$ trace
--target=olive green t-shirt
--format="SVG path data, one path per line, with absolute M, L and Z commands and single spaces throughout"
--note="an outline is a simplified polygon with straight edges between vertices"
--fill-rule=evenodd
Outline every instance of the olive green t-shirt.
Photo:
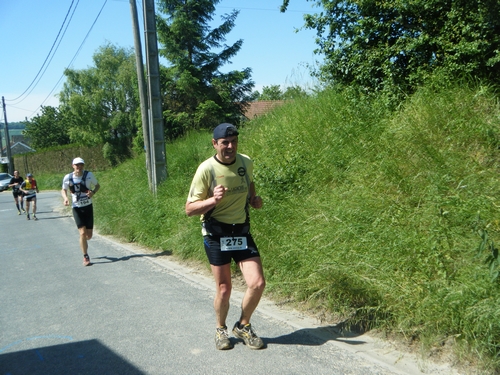
M 253 162 L 248 156 L 241 154 L 237 154 L 235 161 L 229 165 L 220 163 L 214 156 L 206 160 L 199 165 L 192 182 L 187 200 L 193 202 L 206 199 L 212 196 L 215 186 L 222 185 L 227 189 L 223 198 L 214 209 L 211 216 L 217 220 L 229 224 L 238 224 L 246 222 L 246 207 L 250 184 L 253 180 Z M 201 220 L 204 221 L 204 215 L 201 215 Z

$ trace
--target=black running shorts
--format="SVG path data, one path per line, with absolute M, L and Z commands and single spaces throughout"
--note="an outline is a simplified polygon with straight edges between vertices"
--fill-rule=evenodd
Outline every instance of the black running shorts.
M 251 234 L 246 234 L 247 242 L 247 250 L 221 251 L 220 241 L 220 237 L 216 236 L 204 236 L 204 247 L 210 264 L 216 266 L 221 266 L 230 263 L 233 258 L 236 263 L 254 257 L 261 257 Z
M 88 229 L 93 229 L 94 224 L 93 215 L 93 206 L 91 203 L 90 205 L 82 207 L 73 207 L 73 216 L 78 229 L 79 228 L 85 227 Z

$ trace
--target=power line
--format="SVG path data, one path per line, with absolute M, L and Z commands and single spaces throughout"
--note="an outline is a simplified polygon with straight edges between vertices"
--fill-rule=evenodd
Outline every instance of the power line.
M 55 40 L 46 58 L 37 74 L 33 80 L 24 92 L 16 98 L 12 99 L 4 99 L 7 101 L 15 101 L 19 99 L 33 86 L 33 88 L 33 90 L 36 86 L 37 85 L 34 86 L 35 81 L 40 82 L 38 81 L 42 78 L 43 74 L 42 72 L 42 74 L 38 80 L 37 79 L 44 68 L 45 67 L 45 68 L 44 72 L 44 74 L 46 70 L 48 66 L 47 61 L 51 55 L 53 56 L 52 52 L 54 48 L 54 47 L 59 39 L 59 36 L 65 24 L 72 7 L 73 7 L 74 0 L 72 0 L 72 2 L 64 19 L 63 23 L 60 28 Z M 26 98 L 22 99 L 22 100 L 14 104 L 18 104 L 24 100 Z M 47 67 L 46 68 L 45 66 L 47 63 Z M 58 46 L 60 44 L 60 40 L 59 42 Z
M 107 0 L 105 0 L 101 8 L 88 31 L 79 47 L 71 60 L 67 66 L 66 69 L 72 66 L 73 63 L 79 54 L 101 14 L 104 8 L 107 3 Z M 60 77 L 52 89 L 45 98 L 39 106 L 33 111 L 31 113 L 28 117 L 32 117 L 39 109 L 48 100 L 59 85 L 64 76 L 64 70 Z M 74 15 L 79 2 L 78 0 L 76 5 L 73 10 L 71 17 L 66 26 L 63 36 L 64 36 Z M 10 99 L 9 101 L 14 101 L 24 95 L 30 88 L 40 73 L 40 71 L 33 81 L 23 94 L 18 97 L 14 99 Z M 27 98 L 27 96 L 20 101 L 16 103 L 9 104 L 10 107 L 13 107 L 23 101 Z M 49 63 L 55 55 L 55 50 L 50 59 Z M 62 36 L 59 40 L 58 47 L 62 40 Z M 64 22 L 63 23 L 63 27 L 66 22 L 67 14 Z M 22 109 L 22 110 L 30 112 L 32 110 Z M 41 77 L 37 80 L 37 84 L 40 81 Z M 30 90 L 30 94 L 33 91 L 34 87 Z M 48 66 L 46 66 L 44 72 L 45 72 Z M 72 7 L 71 5 L 68 14 Z M 42 71 L 45 62 L 41 69 Z M 53 48 L 52 46 L 51 52 Z
M 75 54 L 70 62 L 66 68 L 66 69 L 70 67 L 80 52 L 87 39 L 96 23 L 100 16 L 107 2 L 107 0 L 105 0 L 100 10 L 86 35 Z M 64 77 L 64 71 L 63 73 L 57 82 L 47 96 L 40 105 L 40 107 L 44 104 L 58 86 L 61 81 Z M 30 117 L 37 112 L 37 108 L 30 116 Z
M 280 12 L 280 7 L 277 7 L 273 9 L 271 8 L 260 8 L 244 7 L 236 6 L 232 7 L 228 6 L 217 6 L 216 9 L 229 9 L 244 10 L 265 11 L 269 11 L 276 12 L 276 11 Z M 294 12 L 292 13 L 307 13 L 311 11 L 307 11 L 297 10 L 288 9 L 287 8 L 286 13 Z
M 60 45 L 69 26 L 77 8 L 78 4 L 77 2 L 77 4 L 73 9 L 73 13 L 72 11 L 71 17 L 67 24 L 63 34 L 58 43 L 56 49 L 52 55 L 49 61 L 49 64 L 46 65 L 44 70 L 42 76 L 39 77 L 36 83 L 37 85 L 47 70 Z M 31 89 L 25 98 L 24 98 L 18 102 L 12 104 L 16 105 L 20 103 L 26 99 L 31 92 L 36 88 L 36 85 L 31 88 Z M 48 99 L 46 98 L 42 103 L 40 106 Z

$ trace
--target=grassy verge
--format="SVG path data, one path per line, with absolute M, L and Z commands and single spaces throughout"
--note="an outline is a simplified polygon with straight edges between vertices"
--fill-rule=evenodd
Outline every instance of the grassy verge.
M 345 322 L 367 329 L 377 328 L 421 343 L 427 352 L 451 342 L 461 360 L 475 362 L 486 372 L 498 372 L 500 347 L 500 294 L 498 253 L 494 244 L 500 236 L 500 186 L 498 182 L 499 164 L 500 110 L 496 98 L 488 88 L 460 86 L 441 90 L 423 89 L 411 98 L 396 112 L 389 112 L 378 102 L 344 93 L 325 91 L 312 98 L 286 105 L 242 128 L 239 151 L 254 158 L 257 190 L 264 200 L 264 209 L 252 213 L 253 232 L 262 254 L 268 286 L 266 293 L 273 298 L 298 305 L 331 322 Z M 168 180 L 159 187 L 156 198 L 148 190 L 144 156 L 135 158 L 112 170 L 97 174 L 102 187 L 95 200 L 97 225 L 101 233 L 114 235 L 156 250 L 169 250 L 178 258 L 205 261 L 198 219 L 185 217 L 184 206 L 191 179 L 199 163 L 213 154 L 208 132 L 190 134 L 185 138 L 167 146 Z

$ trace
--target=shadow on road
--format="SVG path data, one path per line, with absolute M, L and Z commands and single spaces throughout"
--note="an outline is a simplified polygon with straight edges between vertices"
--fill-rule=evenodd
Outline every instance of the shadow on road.
M 51 220 L 72 217 L 70 214 L 66 215 L 62 214 L 62 213 L 57 211 L 41 210 L 37 210 L 36 215 L 38 220 Z M 59 216 L 43 216 L 46 214 L 56 214 Z M 32 216 L 32 213 L 30 209 L 30 216 Z M 21 217 L 25 216 L 25 214 L 22 214 Z
M 44 220 L 48 220 L 61 219 L 69 217 L 67 216 L 58 216 L 44 217 L 40 217 L 38 211 L 36 215 L 39 221 Z
M 48 211 L 50 210 L 41 210 L 37 209 L 37 215 L 40 214 L 51 214 L 55 213 L 60 214 L 62 213 L 57 211 L 52 210 Z M 68 217 L 72 215 L 70 214 L 66 215 L 63 216 Z
M 101 264 L 112 263 L 122 261 L 128 261 L 128 260 L 133 258 L 150 257 L 152 258 L 162 256 L 168 256 L 172 255 L 172 251 L 168 250 L 166 250 L 159 253 L 145 254 L 134 254 L 126 256 L 120 257 L 113 257 L 107 256 L 93 257 L 92 260 L 92 264 Z M 104 261 L 95 261 L 100 259 Z
M 334 326 L 330 326 L 300 329 L 289 334 L 280 336 L 273 338 L 262 338 L 266 345 L 272 344 L 281 345 L 294 345 L 317 346 L 322 345 L 329 341 L 340 341 L 343 343 L 350 345 L 361 345 L 366 343 L 365 341 L 357 340 L 352 340 L 352 338 L 361 335 L 361 333 L 351 332 L 353 331 L 344 332 L 341 324 Z
M 50 374 L 54 375 L 63 374 L 114 374 L 143 375 L 141 371 L 98 341 L 99 340 L 90 340 L 44 347 L 32 348 L 32 349 L 8 353 L 0 354 L 1 370 L 3 374 L 19 374 L 42 375 Z

